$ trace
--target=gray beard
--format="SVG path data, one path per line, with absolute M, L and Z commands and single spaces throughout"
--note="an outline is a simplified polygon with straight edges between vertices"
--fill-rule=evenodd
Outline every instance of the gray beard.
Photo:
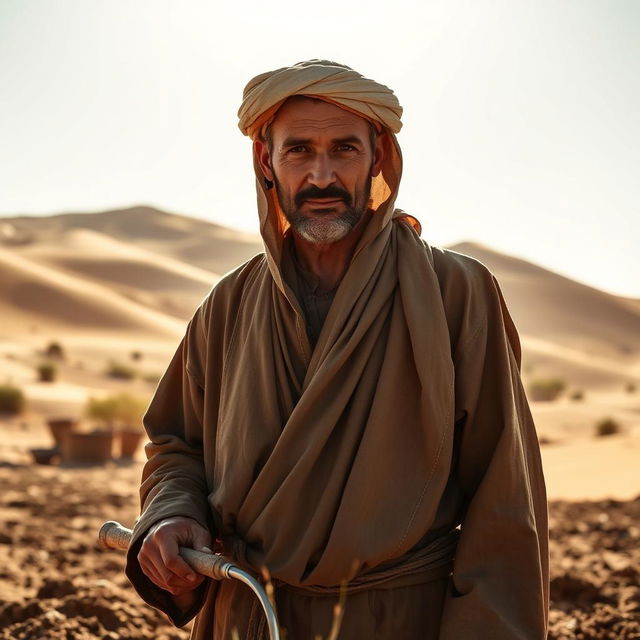
M 351 209 L 337 218 L 333 217 L 325 219 L 321 218 L 312 218 L 303 216 L 297 213 L 292 216 L 287 217 L 294 231 L 310 243 L 315 244 L 328 244 L 336 242 L 345 237 L 357 224 L 361 218 L 363 212 L 357 212 Z

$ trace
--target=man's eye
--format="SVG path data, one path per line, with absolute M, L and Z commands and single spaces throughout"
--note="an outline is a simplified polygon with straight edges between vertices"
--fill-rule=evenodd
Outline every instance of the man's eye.
M 339 151 L 355 151 L 356 149 L 353 145 L 345 143 L 339 145 L 338 148 Z
M 294 147 L 289 148 L 288 152 L 291 153 L 301 153 L 305 151 L 306 151 L 306 147 L 303 145 L 299 145 Z

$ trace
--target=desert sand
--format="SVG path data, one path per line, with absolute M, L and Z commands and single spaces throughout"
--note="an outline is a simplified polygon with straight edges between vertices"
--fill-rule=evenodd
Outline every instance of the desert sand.
M 144 207 L 93 214 L 68 214 L 39 218 L 20 217 L 0 219 L 0 385 L 9 382 L 21 388 L 29 401 L 23 415 L 0 418 L 0 475 L 4 489 L 0 509 L 0 639 L 187 638 L 187 632 L 174 630 L 137 598 L 122 575 L 123 555 L 96 549 L 94 538 L 101 521 L 117 518 L 130 526 L 137 513 L 137 485 L 144 457 L 141 449 L 133 462 L 114 461 L 91 467 L 34 464 L 28 449 L 53 445 L 44 420 L 56 416 L 73 416 L 92 426 L 84 415 L 87 399 L 123 391 L 149 399 L 194 309 L 222 275 L 262 249 L 258 238 L 201 221 Z M 640 480 L 640 301 L 620 298 L 563 277 L 525 261 L 469 242 L 452 248 L 482 260 L 496 275 L 522 338 L 524 386 L 545 378 L 560 379 L 566 388 L 554 401 L 531 401 L 541 443 L 552 516 L 552 638 L 640 638 L 639 542 Z M 61 344 L 65 357 L 56 361 L 57 381 L 39 382 L 36 371 L 52 341 Z M 133 379 L 117 379 L 105 373 L 114 362 L 131 369 Z M 610 418 L 616 426 L 612 435 L 596 436 L 596 423 Z

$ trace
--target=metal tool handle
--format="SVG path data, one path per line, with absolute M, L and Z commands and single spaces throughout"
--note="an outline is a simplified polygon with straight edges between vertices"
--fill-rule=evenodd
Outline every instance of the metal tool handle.
M 276 614 L 261 584 L 252 576 L 229 561 L 219 554 L 201 552 L 185 547 L 179 547 L 179 554 L 193 570 L 201 574 L 217 580 L 228 578 L 236 579 L 248 585 L 259 599 L 266 617 L 270 636 L 270 640 L 280 640 L 279 628 Z M 102 548 L 127 550 L 133 532 L 115 521 L 109 521 L 104 523 L 100 529 L 98 536 L 99 543 Z

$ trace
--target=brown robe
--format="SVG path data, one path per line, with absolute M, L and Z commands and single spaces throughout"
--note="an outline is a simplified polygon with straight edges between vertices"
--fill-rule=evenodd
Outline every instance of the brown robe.
M 394 256 L 394 264 L 411 254 L 407 247 L 431 257 L 434 286 L 427 308 L 444 320 L 446 347 L 455 376 L 451 376 L 453 416 L 442 415 L 438 439 L 429 438 L 430 424 L 413 420 L 405 407 L 431 387 L 409 386 L 416 369 L 410 334 L 391 346 L 394 308 L 372 314 L 369 349 L 374 351 L 374 371 L 352 351 L 340 362 L 331 362 L 331 350 L 316 367 L 332 367 L 298 425 L 291 421 L 314 380 L 297 387 L 295 364 L 264 337 L 262 344 L 250 342 L 251 324 L 258 323 L 257 336 L 279 334 L 256 310 L 261 308 L 260 294 L 271 273 L 260 255 L 221 281 L 191 320 L 186 335 L 161 382 L 144 422 L 151 438 L 141 491 L 144 511 L 134 530 L 136 541 L 156 521 L 176 514 L 191 517 L 212 528 L 223 541 L 227 552 L 242 565 L 256 569 L 265 564 L 275 579 L 296 586 L 335 585 L 405 558 L 432 538 L 461 525 L 452 578 L 428 574 L 409 577 L 407 586 L 383 585 L 348 597 L 341 638 L 541 638 L 545 636 L 547 597 L 547 530 L 545 494 L 536 435 L 518 373 L 520 353 L 518 339 L 494 278 L 481 264 L 466 256 L 426 247 L 401 217 L 395 218 L 391 229 L 409 245 Z M 243 638 L 255 604 L 243 586 L 227 583 L 208 590 L 192 636 L 198 640 L 227 638 L 235 625 Z M 279 614 L 291 640 L 303 640 L 328 631 L 336 596 L 292 590 L 277 588 Z M 177 612 L 169 595 L 156 588 L 140 573 L 132 550 L 126 571 L 143 597 L 183 625 L 194 612 Z M 325 347 L 343 291 L 341 286 L 313 355 Z M 365 412 L 364 422 L 352 436 L 341 417 L 351 417 L 355 406 Z M 331 409 L 347 383 L 352 385 L 336 418 Z M 442 404 L 446 385 L 427 397 L 428 403 Z M 398 302 L 403 288 L 398 286 L 385 294 Z M 265 409 L 259 401 L 263 386 L 270 405 Z M 361 385 L 373 390 L 362 400 L 358 396 Z M 286 432 L 292 424 L 299 429 L 297 440 Z M 287 436 L 293 439 L 285 450 L 277 451 Z M 432 346 L 427 340 L 421 344 L 423 357 Z M 415 287 L 411 297 L 421 298 L 421 287 Z M 426 369 L 425 374 L 437 376 L 436 366 Z M 291 381 L 289 388 L 276 386 L 283 379 Z M 385 384 L 395 386 L 393 394 L 386 393 Z M 427 377 L 424 385 L 439 385 Z

